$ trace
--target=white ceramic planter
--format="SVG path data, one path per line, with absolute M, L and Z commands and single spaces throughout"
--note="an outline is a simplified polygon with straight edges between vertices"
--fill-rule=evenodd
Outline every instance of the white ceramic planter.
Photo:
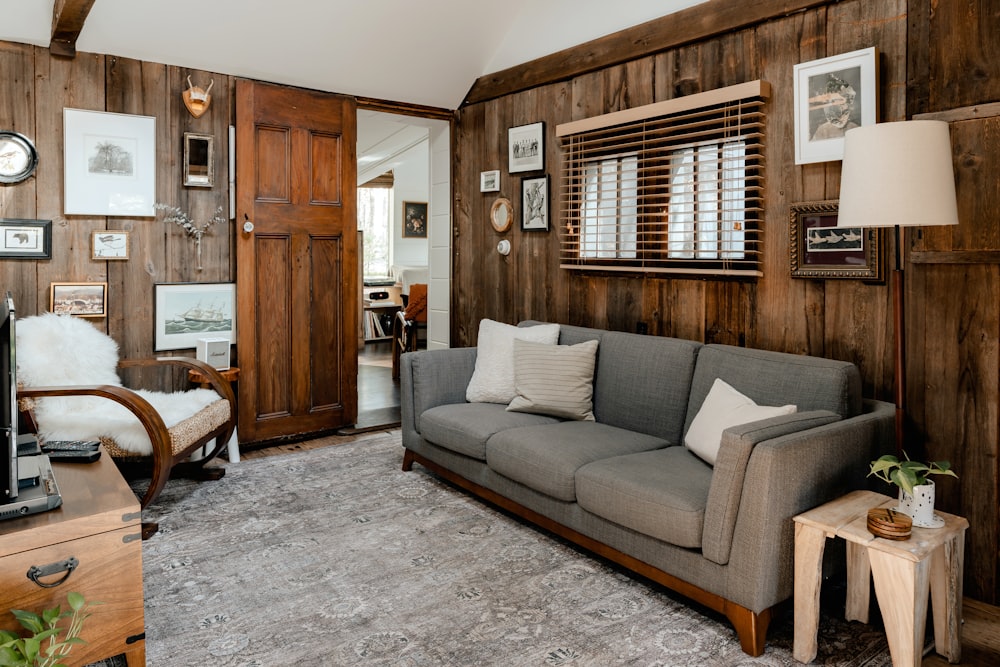
M 935 492 L 934 482 L 929 480 L 926 484 L 915 486 L 912 495 L 906 493 L 900 487 L 898 510 L 911 517 L 914 526 L 928 528 L 940 527 L 944 525 L 944 520 L 934 514 Z

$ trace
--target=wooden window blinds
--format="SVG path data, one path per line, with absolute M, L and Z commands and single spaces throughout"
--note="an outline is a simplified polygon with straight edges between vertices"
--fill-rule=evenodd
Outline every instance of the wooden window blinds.
M 559 125 L 556 131 L 564 149 L 559 210 L 561 267 L 569 269 L 613 271 L 761 276 L 765 106 L 771 88 L 767 82 L 755 81 Z

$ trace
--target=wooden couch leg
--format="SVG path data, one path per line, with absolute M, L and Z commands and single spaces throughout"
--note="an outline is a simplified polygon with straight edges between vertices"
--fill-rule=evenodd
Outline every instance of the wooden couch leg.
M 743 652 L 754 657 L 758 657 L 764 653 L 766 632 L 772 617 L 773 610 L 769 608 L 757 614 L 744 607 L 731 603 L 726 604 L 725 614 L 736 630 Z
M 404 449 L 404 457 L 402 465 L 402 471 L 411 471 L 414 461 L 414 456 L 410 449 Z

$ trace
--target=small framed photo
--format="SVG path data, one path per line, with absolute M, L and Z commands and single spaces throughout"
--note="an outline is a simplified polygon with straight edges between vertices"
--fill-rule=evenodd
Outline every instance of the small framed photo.
M 509 154 L 509 173 L 544 170 L 544 121 L 531 124 L 509 128 L 508 132 Z
M 227 337 L 231 343 L 235 341 L 236 329 L 236 296 L 235 283 L 163 283 L 154 285 L 154 351 L 196 348 L 198 338 L 211 337 Z
M 127 260 L 129 257 L 129 233 L 124 231 L 92 231 L 92 260 Z
M 66 108 L 64 112 L 64 180 L 65 195 L 64 212 L 68 215 L 151 217 L 155 215 L 153 207 L 155 194 L 155 117 L 72 109 Z
M 480 176 L 481 180 L 480 187 L 480 192 L 495 192 L 500 190 L 500 170 L 492 170 L 481 172 Z
M 68 314 L 81 317 L 96 318 L 106 317 L 107 311 L 107 282 L 52 282 L 50 286 L 50 312 L 61 314 Z
M 792 277 L 828 279 L 858 279 L 873 282 L 880 282 L 884 279 L 881 257 L 880 229 L 872 228 L 837 227 L 838 201 L 833 200 L 793 204 L 790 208 L 790 257 Z
M 52 220 L 16 219 L 0 219 L 0 231 L 3 235 L 0 250 L 0 258 L 21 259 L 51 259 L 52 253 L 51 247 L 52 241 Z
M 549 198 L 548 175 L 535 178 L 526 178 L 522 180 L 522 203 L 521 228 L 526 231 L 531 230 L 549 231 Z
M 427 238 L 427 218 L 428 204 L 425 202 L 411 202 L 403 201 L 403 238 Z
M 874 47 L 800 64 L 794 66 L 795 164 L 803 164 L 843 159 L 845 132 L 854 127 L 871 125 L 877 123 L 878 101 L 878 50 Z

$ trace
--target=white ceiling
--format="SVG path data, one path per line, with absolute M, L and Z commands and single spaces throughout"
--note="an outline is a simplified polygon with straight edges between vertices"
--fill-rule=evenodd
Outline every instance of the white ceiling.
M 78 51 L 114 55 L 345 94 L 450 109 L 457 108 L 477 78 L 699 3 L 703 0 L 503 0 L 269 0 L 96 0 L 77 42 Z M 47 46 L 51 36 L 53 0 L 0 0 L 0 39 Z

